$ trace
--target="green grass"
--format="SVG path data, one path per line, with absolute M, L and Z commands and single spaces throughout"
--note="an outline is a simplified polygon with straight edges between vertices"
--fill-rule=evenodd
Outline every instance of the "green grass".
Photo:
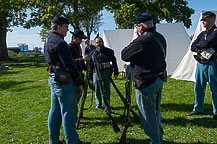
M 0 71 L 0 144 L 48 144 L 48 138 L 47 119 L 50 107 L 50 91 L 47 80 L 48 74 L 46 71 L 46 64 L 35 60 L 31 62 L 31 57 L 26 60 L 31 63 L 24 63 L 9 65 L 10 70 Z M 173 79 L 169 79 L 164 85 L 161 108 L 161 111 L 165 121 L 162 125 L 164 130 L 164 143 L 169 144 L 206 144 L 217 143 L 217 139 L 216 135 L 217 131 L 217 121 L 212 120 L 212 113 L 211 96 L 209 86 L 207 88 L 204 112 L 205 110 L 205 115 L 199 116 L 194 116 L 190 118 L 186 117 L 186 113 L 192 111 L 194 99 L 193 82 L 179 81 Z M 95 101 L 89 110 L 84 111 L 84 118 L 80 121 L 85 125 L 80 125 L 78 132 L 81 140 L 86 141 L 90 141 L 94 144 L 114 144 L 118 143 L 121 136 L 121 132 L 117 133 L 113 132 L 110 122 L 106 114 L 101 109 L 95 112 Z M 141 125 L 135 121 L 133 117 L 130 118 L 132 123 L 127 132 L 127 144 L 141 144 L 148 143 L 150 139 L 141 128 Z M 111 101 L 112 111 L 114 112 L 113 116 L 122 131 L 124 127 L 124 119 L 122 116 L 124 110 L 124 106 L 116 92 L 112 87 Z M 118 85 L 118 87 L 123 94 L 125 93 L 124 86 L 125 81 L 120 78 L 114 82 Z M 132 97 L 132 107 L 137 113 L 137 107 L 135 97 L 135 93 L 133 90 Z M 85 107 L 90 106 L 91 94 L 87 98 Z M 63 128 L 61 128 L 61 137 L 64 138 Z
M 25 62 L 23 63 L 38 62 L 44 62 L 44 55 L 40 54 L 39 53 L 38 58 L 35 58 L 34 55 L 30 55 L 30 56 L 23 55 L 17 56 L 10 58 L 10 61 L 0 61 L 0 64 L 4 63 L 6 65 L 8 63 L 20 63 Z

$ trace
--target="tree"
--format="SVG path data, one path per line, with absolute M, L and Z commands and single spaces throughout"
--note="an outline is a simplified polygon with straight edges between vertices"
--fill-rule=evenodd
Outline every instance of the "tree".
M 92 32 L 96 32 L 97 31 L 99 26 L 100 26 L 101 16 L 103 16 L 98 13 L 103 9 L 104 5 L 104 1 L 102 0 L 53 0 L 47 1 L 39 0 L 38 3 L 32 3 L 32 9 L 30 15 L 31 15 L 26 27 L 38 26 L 42 26 L 43 29 L 41 30 L 40 35 L 42 36 L 42 40 L 44 41 L 48 35 L 48 33 L 50 29 L 50 22 L 54 16 L 59 15 L 59 16 L 63 16 L 67 18 L 74 29 L 85 29 L 89 38 Z
M 96 4 L 95 2 L 91 4 L 90 3 L 86 4 L 85 5 L 84 3 L 85 7 L 82 12 L 83 18 L 80 22 L 81 22 L 81 26 L 83 30 L 84 29 L 87 33 L 87 39 L 90 39 L 90 36 L 93 31 L 95 35 L 97 32 L 98 34 L 99 28 L 101 26 L 102 22 L 101 23 L 102 18 L 102 14 L 101 11 L 103 7 L 104 3 L 101 3 L 101 7 L 100 7 L 96 9 L 94 8 Z
M 0 21 L 1 19 L 0 33 L 1 37 L 0 38 L 0 61 L 4 61 L 9 59 L 7 49 L 6 37 L 7 31 L 9 31 L 11 27 L 20 25 L 22 27 L 26 19 L 27 15 L 26 11 L 28 3 L 27 4 L 27 0 L 1 0 L 0 5 Z
M 146 12 L 152 15 L 155 22 L 158 23 L 163 20 L 167 21 L 168 22 L 174 22 L 172 21 L 179 22 L 183 22 L 186 27 L 189 28 L 192 23 L 190 18 L 191 16 L 194 12 L 194 10 L 188 7 L 187 4 L 188 4 L 187 0 L 138 0 L 134 1 L 128 0 L 111 0 L 107 2 L 107 9 L 112 12 L 114 12 L 114 18 L 118 28 L 133 28 L 133 23 L 132 23 L 137 14 L 141 12 Z
M 98 14 L 93 14 L 88 17 L 88 18 L 81 21 L 81 24 L 83 28 L 87 33 L 87 39 L 90 40 L 91 33 L 94 32 L 94 34 L 98 33 L 100 25 L 102 24 L 101 19 L 102 21 L 102 14 L 100 13 L 96 13 Z

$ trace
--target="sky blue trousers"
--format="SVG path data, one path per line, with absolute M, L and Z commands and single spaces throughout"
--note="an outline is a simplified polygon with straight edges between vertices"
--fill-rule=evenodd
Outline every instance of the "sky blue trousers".
M 95 87 L 95 94 L 96 108 L 102 108 L 102 95 L 101 95 L 99 86 L 97 74 L 95 73 L 93 73 L 93 83 Z M 107 73 L 110 77 L 111 75 L 112 74 L 110 70 L 109 69 L 103 72 L 101 72 L 101 76 L 103 81 L 105 91 L 107 100 L 110 106 L 110 83 L 111 83 L 107 75 L 106 74 L 107 71 Z
M 130 64 L 126 64 L 125 71 L 126 78 L 129 79 L 130 77 Z
M 205 64 L 200 64 L 198 61 L 195 76 L 195 78 L 196 80 L 194 90 L 195 94 L 195 98 L 194 107 L 193 111 L 198 112 L 203 112 L 204 104 L 205 91 L 207 83 L 207 81 L 210 85 L 210 88 L 212 97 L 213 113 L 217 113 L 217 76 L 216 72 L 215 63 L 214 61 L 209 61 L 209 62 Z
M 135 89 L 137 102 L 139 113 L 141 123 L 145 133 L 151 138 L 151 140 L 150 144 L 162 144 L 163 142 L 163 129 L 161 125 L 161 116 L 153 110 L 153 109 L 147 102 L 144 98 L 141 92 L 137 89 Z M 159 77 L 157 80 L 147 87 L 142 89 L 142 90 L 150 101 L 153 106 L 160 112 L 160 108 L 161 96 L 163 86 L 163 82 Z
M 50 73 L 49 80 L 49 84 L 51 91 L 51 106 L 48 118 L 49 141 L 49 144 L 57 144 L 57 143 L 59 139 L 61 123 L 63 124 L 64 131 L 65 137 L 67 144 L 78 144 L 80 141 L 78 134 L 75 127 L 77 110 L 78 97 L 78 89 L 77 87 L 72 80 L 71 80 L 69 84 L 64 84 L 60 85 L 58 82 L 54 81 L 54 73 Z

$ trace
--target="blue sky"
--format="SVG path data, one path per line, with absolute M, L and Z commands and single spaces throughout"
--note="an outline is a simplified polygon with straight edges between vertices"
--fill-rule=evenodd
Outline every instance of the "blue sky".
M 7 46 L 9 47 L 13 46 L 17 46 L 18 43 L 27 43 L 25 44 L 29 45 L 29 49 L 31 49 L 34 47 L 43 47 L 43 42 L 41 42 L 41 38 L 39 36 L 40 27 L 32 28 L 28 30 L 24 29 L 20 27 L 14 27 L 12 32 L 8 32 L 7 35 Z M 192 26 L 188 29 L 186 29 L 189 35 L 192 35 L 194 32 L 196 28 L 199 18 L 200 11 L 205 10 L 217 10 L 217 0 L 187 0 L 189 1 L 188 5 L 189 7 L 194 9 L 196 11 L 195 12 L 191 17 L 192 22 Z M 116 28 L 116 25 L 113 18 L 113 14 L 109 13 L 110 12 L 103 11 L 103 24 L 100 28 L 100 35 L 103 29 L 109 30 L 112 30 Z M 72 41 L 71 40 L 71 35 L 72 34 L 68 33 L 66 38 L 64 39 L 68 42 Z M 71 26 L 69 30 L 73 30 Z M 94 35 L 91 36 L 94 37 Z

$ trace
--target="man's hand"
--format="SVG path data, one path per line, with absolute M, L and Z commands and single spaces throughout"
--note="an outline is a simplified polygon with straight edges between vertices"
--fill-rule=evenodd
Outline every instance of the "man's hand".
M 79 84 L 78 89 L 79 96 L 81 96 L 83 91 L 83 87 L 84 86 L 80 85 Z
M 114 76 L 116 80 L 118 76 L 118 75 L 119 74 L 115 74 Z
M 201 50 L 197 48 L 195 49 L 197 53 L 201 53 Z
M 127 63 L 126 65 L 125 63 L 123 67 L 126 68 Z
M 89 57 L 90 56 L 86 55 L 82 58 L 86 61 L 88 61 Z

